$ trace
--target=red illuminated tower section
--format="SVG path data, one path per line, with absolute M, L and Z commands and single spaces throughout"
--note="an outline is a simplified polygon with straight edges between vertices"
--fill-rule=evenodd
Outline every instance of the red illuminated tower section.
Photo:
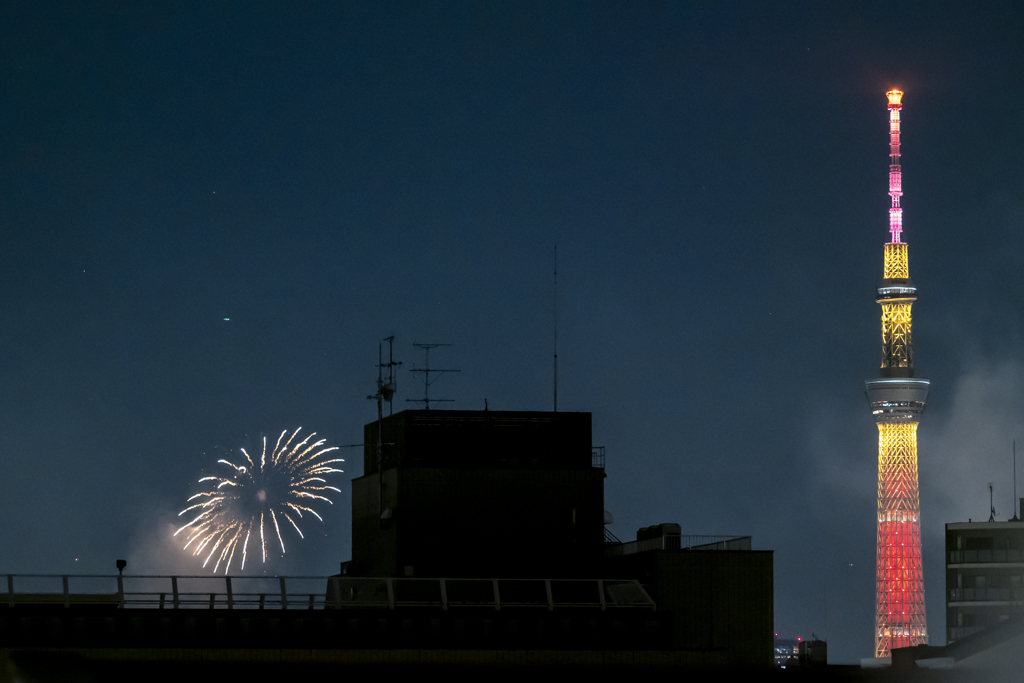
M 929 380 L 914 378 L 911 330 L 911 307 L 916 298 L 916 290 L 909 276 L 907 243 L 902 242 L 900 135 L 901 90 L 887 92 L 889 117 L 890 156 L 889 191 L 891 202 L 889 225 L 891 240 L 884 245 L 884 274 L 877 301 L 882 307 L 882 351 L 880 378 L 866 381 L 866 393 L 879 432 L 876 583 L 875 657 L 890 657 L 892 649 L 927 643 L 921 551 L 917 455 L 917 427 L 928 394 Z

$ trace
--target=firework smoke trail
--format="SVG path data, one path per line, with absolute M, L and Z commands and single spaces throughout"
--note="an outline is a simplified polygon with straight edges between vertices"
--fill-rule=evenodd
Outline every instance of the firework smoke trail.
M 284 429 L 268 455 L 267 440 L 264 436 L 258 465 L 245 449 L 239 449 L 244 459 L 235 462 L 222 458 L 216 462 L 228 470 L 224 476 L 203 476 L 197 481 L 209 489 L 195 494 L 187 499 L 188 506 L 179 513 L 179 517 L 190 513 L 191 520 L 179 528 L 174 535 L 185 534 L 184 549 L 191 549 L 193 556 L 203 555 L 203 567 L 214 560 L 213 571 L 217 572 L 222 564 L 227 575 L 237 549 L 241 548 L 241 570 L 246 566 L 248 543 L 257 527 L 264 564 L 267 560 L 265 524 L 272 523 L 283 554 L 285 545 L 278 519 L 279 512 L 303 539 L 302 532 L 289 510 L 301 520 L 306 511 L 322 522 L 322 517 L 310 506 L 319 500 L 331 504 L 325 492 L 341 490 L 329 485 L 324 477 L 344 472 L 334 465 L 345 461 L 339 458 L 326 459 L 326 454 L 336 451 L 337 447 L 324 447 L 325 439 L 314 441 L 315 432 L 298 441 L 299 428 L 290 434 Z

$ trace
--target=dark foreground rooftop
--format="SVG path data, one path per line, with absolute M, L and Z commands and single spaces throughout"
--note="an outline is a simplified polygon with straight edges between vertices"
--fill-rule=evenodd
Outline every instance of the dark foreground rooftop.
M 608 653 L 547 650 L 308 650 L 246 651 L 209 649 L 132 651 L 130 657 L 118 650 L 71 650 L 0 650 L 0 670 L 7 674 L 5 680 L 80 682 L 170 680 L 204 683 L 208 681 L 242 680 L 248 683 L 276 682 L 292 680 L 373 680 L 385 675 L 390 680 L 422 680 L 425 673 L 449 681 L 521 681 L 524 676 L 585 676 L 588 681 L 659 680 L 723 681 L 722 669 L 695 668 L 685 661 L 686 652 L 617 651 Z M 853 683 L 857 682 L 968 683 L 979 679 L 967 672 L 917 670 L 910 672 L 862 669 L 857 666 L 827 666 L 801 669 L 730 669 L 727 680 L 753 681 Z

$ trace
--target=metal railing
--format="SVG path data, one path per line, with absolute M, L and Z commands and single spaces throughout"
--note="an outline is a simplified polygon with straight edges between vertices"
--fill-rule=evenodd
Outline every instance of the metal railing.
M 549 610 L 578 607 L 597 608 L 601 610 L 624 608 L 656 609 L 656 605 L 637 580 L 565 579 L 442 579 L 330 577 L 328 591 L 328 608 L 374 607 L 394 609 L 398 607 L 432 607 L 446 610 L 450 607 L 500 609 L 505 608 L 537 608 Z
M 709 535 L 682 535 L 680 539 L 680 547 L 684 549 L 705 550 L 751 550 L 751 536 Z
M 116 608 L 197 609 L 317 609 L 434 607 L 444 610 L 453 607 L 557 609 L 583 607 L 600 609 L 633 608 L 656 610 L 655 603 L 636 580 L 568 579 L 442 579 L 302 576 L 286 577 L 198 576 L 22 575 L 8 574 L 5 604 L 11 608 L 20 605 L 106 606 Z
M 120 608 L 205 609 L 323 609 L 326 599 L 324 588 L 328 577 L 297 576 L 292 577 L 194 576 L 161 575 L 157 576 L 81 575 L 30 575 L 8 574 L 6 595 L 0 599 L 10 607 L 22 604 L 49 604 L 67 607 L 82 605 L 103 605 Z
M 948 551 L 948 564 L 976 563 L 993 563 L 1024 562 L 1024 551 L 1017 549 L 1003 549 L 999 550 L 968 550 Z
M 604 469 L 606 464 L 605 446 L 596 446 L 592 448 L 592 467 L 595 468 Z
M 605 552 L 606 556 L 628 555 L 643 552 L 657 550 L 684 550 L 707 551 L 736 550 L 751 551 L 751 536 L 678 535 L 674 534 L 666 534 L 649 538 L 636 540 L 606 547 Z
M 604 530 L 604 540 L 605 544 L 621 545 L 622 541 L 613 533 L 605 525 Z

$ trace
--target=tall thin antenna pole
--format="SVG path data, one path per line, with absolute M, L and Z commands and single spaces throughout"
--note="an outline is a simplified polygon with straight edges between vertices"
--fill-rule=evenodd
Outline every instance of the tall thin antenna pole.
M 1013 442 L 1013 499 L 1014 509 L 1016 512 L 1019 501 L 1017 497 L 1016 484 L 1016 463 L 1015 440 Z M 1014 514 L 1015 519 L 1019 519 L 1019 512 Z
M 995 514 L 993 492 L 993 485 L 990 481 L 989 487 L 990 491 L 990 519 L 987 521 L 991 522 L 995 521 L 994 518 Z
M 378 521 L 382 529 L 386 523 L 384 519 L 384 473 L 382 448 L 383 444 L 382 439 L 382 427 L 384 395 L 383 388 L 382 372 L 383 368 L 382 359 L 382 346 L 379 342 L 378 375 L 378 390 L 375 397 L 370 397 L 376 399 L 378 411 L 378 428 L 377 451 L 378 479 L 379 517 Z
M 553 412 L 557 412 L 557 374 L 558 370 L 557 365 L 557 345 L 558 341 L 557 326 L 558 321 L 557 312 L 557 241 L 554 246 L 554 288 L 553 321 L 554 336 L 553 347 L 554 354 L 553 357 Z
M 378 410 L 377 448 L 378 488 L 380 523 L 382 529 L 386 528 L 388 522 L 385 518 L 384 494 L 383 439 L 382 427 L 384 402 L 388 404 L 388 415 L 392 415 L 392 400 L 397 387 L 394 377 L 394 367 L 401 366 L 401 362 L 396 363 L 393 359 L 393 347 L 394 335 L 381 341 L 389 341 L 389 363 L 384 364 L 382 354 L 382 342 L 378 343 L 378 368 L 377 391 L 375 395 L 366 398 L 376 401 Z M 383 370 L 386 366 L 389 370 L 388 381 L 383 380 Z

